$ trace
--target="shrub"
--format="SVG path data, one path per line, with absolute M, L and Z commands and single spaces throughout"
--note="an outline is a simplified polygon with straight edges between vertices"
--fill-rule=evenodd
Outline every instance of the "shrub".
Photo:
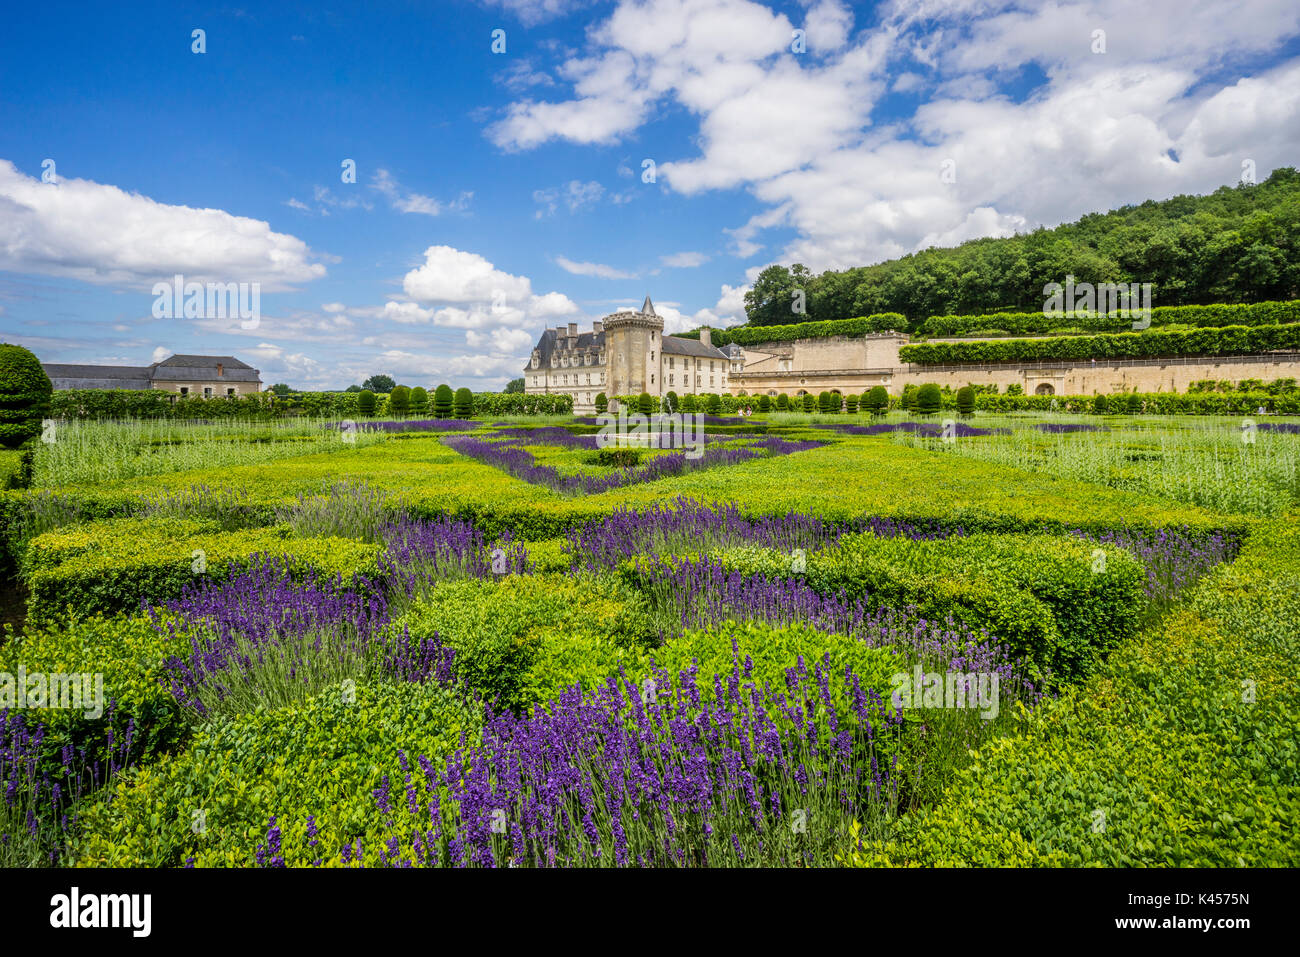
M 468 388 L 463 387 L 455 391 L 453 406 L 455 418 L 469 419 L 473 414 L 473 396 L 471 392 Z
M 711 335 L 713 344 L 718 347 L 733 343 L 752 346 L 763 343 L 835 336 L 860 337 L 864 335 L 892 330 L 903 330 L 907 328 L 907 319 L 900 313 L 882 313 L 869 316 L 836 320 L 812 321 L 794 324 L 765 326 L 744 326 L 727 329 L 713 329 Z M 698 338 L 699 334 L 697 330 L 692 332 L 678 334 L 685 338 Z
M 1128 395 L 1126 407 L 1128 414 L 1140 414 L 1142 410 L 1142 401 L 1140 396 L 1135 392 Z
M 937 541 L 916 541 L 857 533 L 843 536 L 838 545 L 807 553 L 805 581 L 822 595 L 861 596 L 874 607 L 916 607 L 923 618 L 942 620 L 950 615 L 975 630 L 985 628 L 1016 656 L 1025 656 L 1040 669 L 1051 669 L 1058 679 L 1073 680 L 1092 672 L 1104 651 L 1133 636 L 1147 607 L 1144 566 L 1119 547 L 1105 550 L 1104 573 L 1095 573 L 1094 544 L 1073 536 L 980 534 Z M 719 552 L 725 564 L 749 574 L 786 577 L 790 568 L 789 554 L 768 549 L 738 548 Z
M 706 399 L 705 411 L 710 414 L 719 414 L 722 410 L 722 405 L 720 396 L 711 392 Z
M 863 409 L 874 415 L 882 414 L 887 410 L 889 399 L 888 392 L 884 386 L 875 386 L 863 395 Z
M 770 396 L 766 394 L 761 394 L 757 400 L 757 411 L 761 413 L 767 413 L 771 411 L 772 405 L 772 401 Z
M 776 408 L 780 411 L 789 411 L 791 407 L 790 396 L 784 393 L 780 393 L 776 399 Z
M 695 394 L 687 394 L 682 396 L 681 407 L 683 412 L 692 413 L 699 411 L 699 403 Z
M 664 395 L 663 411 L 669 414 L 676 413 L 679 409 L 679 397 L 675 391 L 670 390 Z
M 410 396 L 410 411 L 416 415 L 425 415 L 429 413 L 430 407 L 430 398 L 427 391 L 422 386 L 418 386 L 411 389 Z
M 654 402 L 651 396 L 646 392 L 641 392 L 637 398 L 637 410 L 644 415 L 649 415 L 654 413 Z
M 40 435 L 42 430 L 42 420 L 49 415 L 53 389 L 51 381 L 35 355 L 23 347 L 0 342 L 0 448 L 15 449 Z
M 81 866 L 183 867 L 192 857 L 194 867 L 253 867 L 259 863 L 254 854 L 272 816 L 283 833 L 305 849 L 297 855 L 287 854 L 287 866 L 308 866 L 320 859 L 338 863 L 340 849 L 355 842 L 382 847 L 389 835 L 384 815 L 377 810 L 375 792 L 389 783 L 399 788 L 403 777 L 402 755 L 443 755 L 478 739 L 482 711 L 437 684 L 359 684 L 329 689 L 306 702 L 215 721 L 201 728 L 185 752 L 139 769 L 118 781 L 110 800 L 96 805 L 83 815 L 84 836 L 77 849 Z M 206 826 L 197 834 L 191 812 L 202 809 Z M 307 840 L 308 814 L 316 830 L 315 846 Z
M 970 416 L 974 414 L 976 402 L 976 394 L 975 390 L 972 386 L 968 385 L 959 389 L 956 394 L 956 408 L 959 414 L 963 416 Z
M 376 408 L 376 397 L 374 393 L 369 390 L 364 389 L 358 394 L 357 401 L 357 405 L 358 413 L 364 416 L 373 416 Z
M 142 601 L 156 603 L 176 598 L 199 574 L 217 580 L 249 566 L 258 554 L 285 557 L 296 571 L 310 567 L 331 576 L 375 575 L 380 547 L 340 538 L 292 539 L 285 527 L 260 528 L 220 532 L 215 523 L 181 519 L 110 519 L 49 532 L 32 539 L 22 560 L 22 573 L 29 590 L 28 620 L 38 624 L 61 619 L 71 610 L 77 617 L 137 610 Z
M 900 396 L 899 404 L 899 408 L 905 411 L 911 411 L 914 406 L 915 398 L 918 387 L 914 384 L 908 384 L 904 386 Z
M 405 415 L 409 413 L 411 408 L 411 396 L 409 387 L 398 385 L 390 392 L 388 410 L 392 415 Z
M 419 600 L 393 627 L 408 630 L 413 639 L 436 636 L 455 652 L 452 669 L 470 691 L 517 711 L 550 699 L 576 682 L 590 689 L 616 673 L 620 663 L 632 664 L 643 660 L 640 649 L 650 641 L 649 621 L 639 609 L 638 600 L 610 579 L 575 579 L 567 575 L 534 575 L 444 583 Z
M 1092 400 L 1092 413 L 1100 415 L 1104 415 L 1108 413 L 1110 409 L 1109 399 L 1107 395 L 1098 393 Z
M 605 392 L 601 392 L 596 395 L 594 404 L 597 413 L 602 414 L 606 412 L 608 408 L 608 400 Z
M 451 387 L 445 383 L 437 386 L 433 396 L 433 411 L 436 418 L 452 418 L 454 406 L 454 393 Z
M 1007 339 L 972 342 L 911 344 L 900 347 L 900 361 L 921 364 L 994 363 L 1028 361 L 1061 361 L 1118 358 L 1158 358 L 1190 355 L 1259 354 L 1281 350 L 1294 351 L 1300 348 L 1300 322 L 1286 325 L 1232 326 L 1186 329 L 1151 329 L 1107 335 L 1049 337 L 1026 339 Z
M 932 866 L 1295 867 L 1300 860 L 1291 825 L 1300 811 L 1294 715 L 1300 707 L 1300 686 L 1294 670 L 1294 624 L 1300 611 L 1300 534 L 1282 522 L 1254 533 L 1235 562 L 1220 566 L 1197 585 L 1189 604 L 1117 649 L 1094 679 L 1036 710 L 1017 735 L 990 744 L 938 807 L 903 824 L 895 840 L 877 847 L 888 863 Z M 1105 809 L 1105 834 L 1096 833 L 1096 808 Z M 1245 695 L 1246 681 L 1260 694 Z
M 917 390 L 915 398 L 915 411 L 922 415 L 930 415 L 939 412 L 942 406 L 942 393 L 938 384 L 928 383 L 923 385 Z
M 1132 317 L 1074 313 L 1062 315 L 1045 314 L 1040 310 L 1035 312 L 1011 312 L 980 315 L 956 315 L 930 316 L 921 324 L 920 331 L 927 336 L 962 336 L 989 330 L 997 330 L 1018 335 L 1049 333 L 1065 325 L 1084 331 L 1119 332 L 1131 329 Z M 1291 301 L 1242 304 L 1220 304 L 1154 307 L 1151 311 L 1151 327 L 1171 325 L 1203 327 L 1268 325 L 1300 322 L 1300 299 Z
M 859 405 L 859 397 L 855 394 L 850 394 L 845 397 L 845 409 L 846 413 L 852 415 L 857 414 Z

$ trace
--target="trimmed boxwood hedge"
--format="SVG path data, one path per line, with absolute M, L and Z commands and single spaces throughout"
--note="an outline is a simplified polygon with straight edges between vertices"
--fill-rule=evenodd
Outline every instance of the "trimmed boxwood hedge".
M 1041 310 L 1033 312 L 1013 312 L 973 315 L 931 315 L 918 326 L 917 333 L 929 337 L 969 335 L 981 331 L 999 330 L 1014 334 L 1046 334 L 1068 327 L 1087 331 L 1114 332 L 1130 330 L 1133 319 L 1118 316 L 1070 314 L 1046 315 Z M 1300 322 L 1300 300 L 1239 304 L 1156 306 L 1151 311 L 1151 326 L 1182 325 L 1204 327 L 1238 325 L 1249 326 Z
M 1139 561 L 1119 548 L 1106 548 L 1105 571 L 1094 573 L 1093 544 L 1073 536 L 979 534 L 930 542 L 850 533 L 836 546 L 807 554 L 805 579 L 818 593 L 863 596 L 874 607 L 916 606 L 922 617 L 943 619 L 949 615 L 977 630 L 985 628 L 1008 646 L 1010 651 L 1054 672 L 1057 679 L 1073 680 L 1092 672 L 1104 651 L 1135 635 L 1148 605 L 1144 591 L 1146 571 Z M 748 574 L 790 577 L 790 555 L 769 549 L 737 548 L 718 553 L 726 564 Z
M 1300 323 L 1283 325 L 1247 326 L 1240 325 L 1186 330 L 1151 330 L 1110 335 L 1049 337 L 1032 339 L 1005 339 L 974 342 L 909 344 L 900 348 L 900 359 L 905 362 L 924 365 L 941 364 L 980 364 L 1027 361 L 1082 361 L 1115 358 L 1158 358 L 1182 356 L 1241 354 L 1300 349 Z
M 194 550 L 201 550 L 208 578 L 223 578 L 249 565 L 256 554 L 282 556 L 296 569 L 313 568 L 322 573 L 350 578 L 358 574 L 375 575 L 380 547 L 342 538 L 295 539 L 284 526 L 219 532 L 212 523 L 189 520 L 125 518 L 108 520 L 61 529 L 34 537 L 21 560 L 21 574 L 29 590 L 28 620 L 37 625 L 65 619 L 69 608 L 76 617 L 138 610 L 142 601 L 157 603 L 178 597 L 185 585 L 196 579 Z
M 794 324 L 765 326 L 745 326 L 728 329 L 711 329 L 711 340 L 716 347 L 734 343 L 748 347 L 762 343 L 837 336 L 859 336 L 892 330 L 901 331 L 907 329 L 907 318 L 898 313 L 882 313 L 869 316 L 836 320 L 814 321 Z M 673 334 L 680 338 L 699 339 L 699 330 L 690 332 Z

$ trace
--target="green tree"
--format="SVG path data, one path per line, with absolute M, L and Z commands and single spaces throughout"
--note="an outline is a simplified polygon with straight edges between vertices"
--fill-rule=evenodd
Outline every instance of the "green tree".
M 698 411 L 698 402 L 697 397 L 693 394 L 688 393 L 682 396 L 681 401 L 682 411 L 688 413 L 694 413 Z
M 453 413 L 454 399 L 454 393 L 451 387 L 445 383 L 437 386 L 434 392 L 433 403 L 433 411 L 436 418 L 442 419 L 451 418 Z
M 911 411 L 914 407 L 915 399 L 918 388 L 915 384 L 908 384 L 904 386 L 900 396 L 899 407 L 905 411 Z
M 506 394 L 525 393 L 525 381 L 523 377 L 518 377 L 509 381 L 503 390 Z
M 269 387 L 268 391 L 272 392 L 278 396 L 286 396 L 296 391 L 287 384 L 283 383 L 278 383 Z
M 761 394 L 757 400 L 757 411 L 761 413 L 767 413 L 771 411 L 772 404 L 771 397 L 766 394 Z
M 1022 385 L 1014 383 L 1007 385 L 1005 394 L 1009 396 L 1019 396 L 1024 395 L 1024 390 Z
M 973 415 L 975 411 L 976 401 L 976 393 L 973 386 L 967 385 L 957 390 L 956 397 L 956 404 L 957 410 L 960 415 L 968 417 Z
M 15 449 L 41 435 L 43 419 L 49 415 L 53 390 L 52 383 L 36 356 L 27 349 L 17 345 L 0 343 L 0 447 Z
M 1092 410 L 1094 414 L 1103 415 L 1108 414 L 1110 406 L 1109 397 L 1105 394 L 1098 393 L 1094 398 L 1092 405 Z
M 845 398 L 845 410 L 847 414 L 852 415 L 858 413 L 859 401 L 859 397 L 855 394 L 848 394 Z
M 470 389 L 466 387 L 462 387 L 455 391 L 453 403 L 455 418 L 466 419 L 472 417 L 473 407 L 473 395 Z
M 785 393 L 780 393 L 776 399 L 776 407 L 778 411 L 789 411 L 791 407 L 790 396 Z
M 940 411 L 942 403 L 942 389 L 935 383 L 926 383 L 917 390 L 915 402 L 916 413 L 923 415 L 933 415 Z
M 801 402 L 802 410 L 806 413 L 810 413 L 815 411 L 817 407 L 817 398 L 810 393 L 805 393 L 802 397 Z
M 376 396 L 370 389 L 362 389 L 358 395 L 357 406 L 359 414 L 366 416 L 373 416 L 376 408 Z
M 389 395 L 388 411 L 394 415 L 405 415 L 409 413 L 411 405 L 410 389 L 402 384 L 393 388 Z
M 884 413 L 888 407 L 889 398 L 888 393 L 885 387 L 878 385 L 869 390 L 865 397 L 864 407 L 873 415 L 879 415 Z
M 664 412 L 671 414 L 679 411 L 679 397 L 675 391 L 670 390 L 665 395 Z
M 375 374 L 368 378 L 363 384 L 363 388 L 369 389 L 377 393 L 390 393 L 395 388 L 396 384 L 395 380 L 390 376 L 383 374 Z
M 652 397 L 646 392 L 641 392 L 637 398 L 637 411 L 644 415 L 649 415 L 654 413 L 654 403 Z
M 419 415 L 424 415 L 428 413 L 430 409 L 430 398 L 426 389 L 420 385 L 411 389 L 410 398 L 410 409 L 412 413 Z
M 602 414 L 606 412 L 608 407 L 608 400 L 605 392 L 601 392 L 596 395 L 594 402 L 597 413 Z

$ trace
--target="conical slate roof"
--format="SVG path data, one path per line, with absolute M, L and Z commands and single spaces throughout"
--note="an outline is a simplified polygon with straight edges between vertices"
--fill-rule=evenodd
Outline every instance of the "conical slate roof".
M 644 301 L 641 313 L 647 315 L 656 315 L 650 296 L 648 294 Z

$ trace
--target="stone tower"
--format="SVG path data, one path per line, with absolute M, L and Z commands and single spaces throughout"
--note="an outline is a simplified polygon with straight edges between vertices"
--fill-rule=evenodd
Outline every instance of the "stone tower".
M 640 311 L 624 310 L 604 317 L 608 394 L 611 399 L 619 395 L 634 395 L 644 392 L 659 396 L 663 388 L 658 372 L 664 321 L 655 311 L 648 294 Z

